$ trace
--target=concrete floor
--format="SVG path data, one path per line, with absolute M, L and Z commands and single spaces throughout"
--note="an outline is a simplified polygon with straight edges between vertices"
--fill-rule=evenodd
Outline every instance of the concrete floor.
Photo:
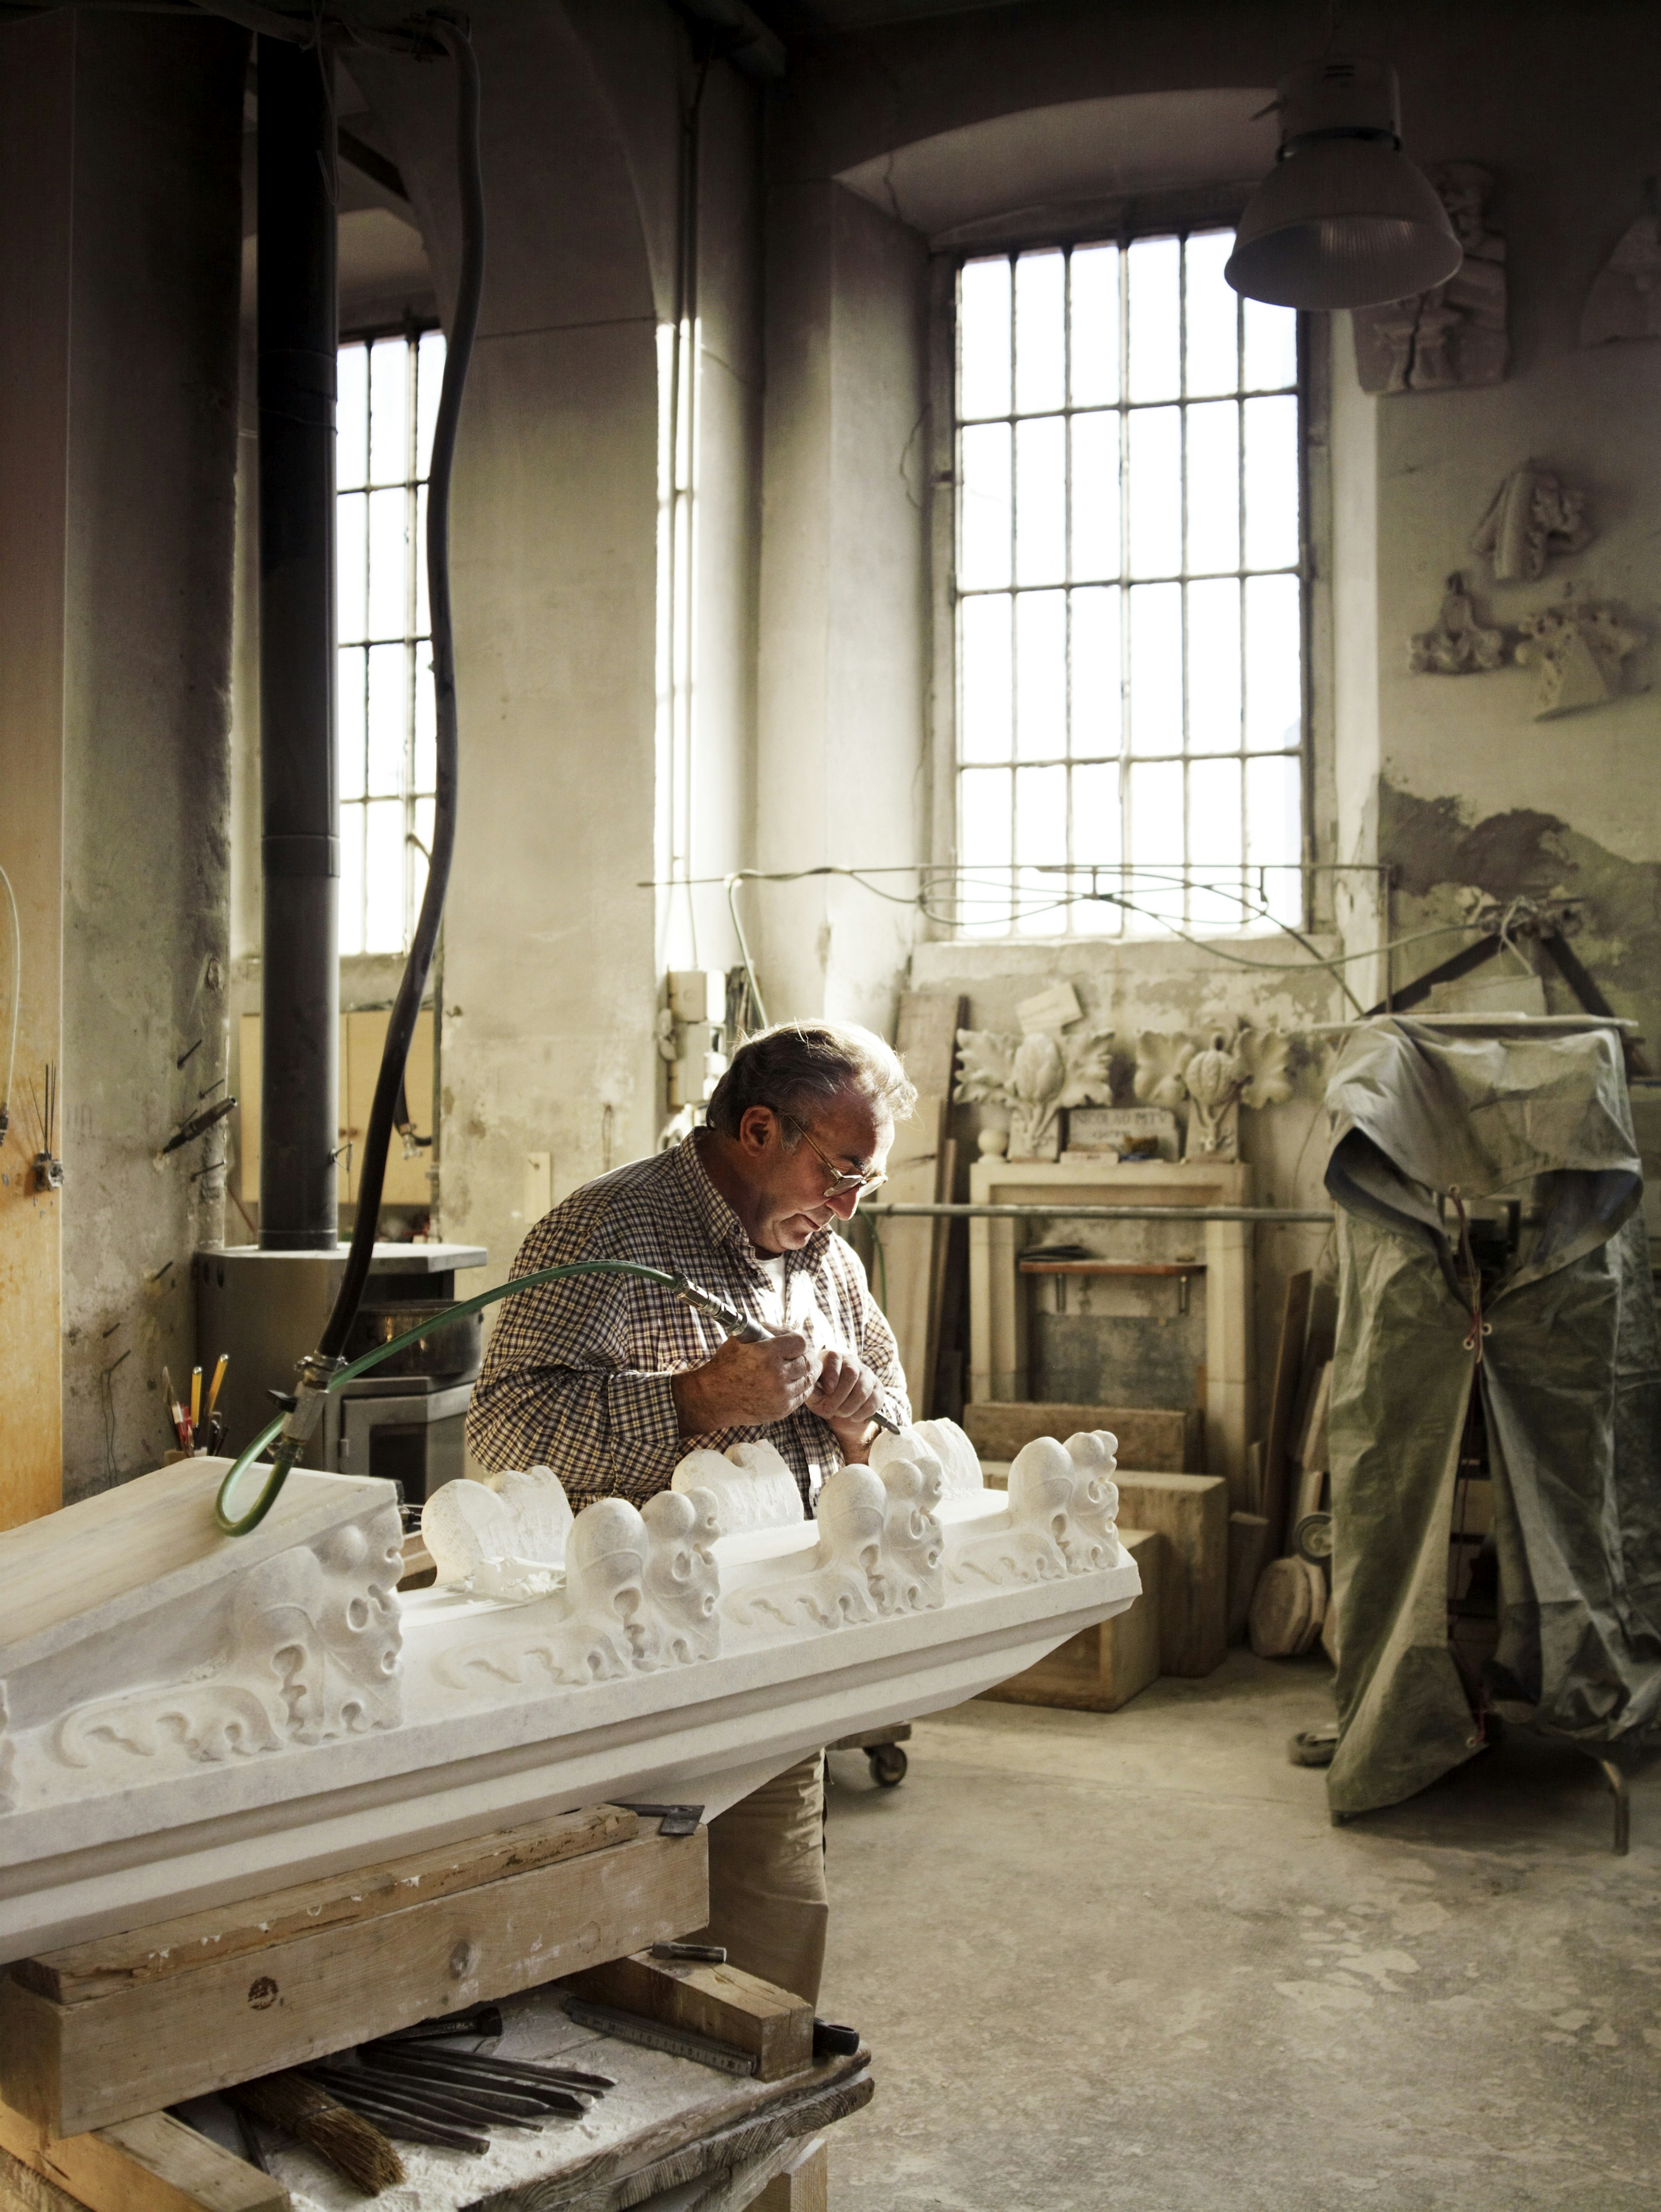
M 1205 1682 L 1161 1681 L 1114 1717 L 977 1702 L 916 1726 L 905 1784 L 877 1790 L 859 1753 L 833 1753 L 828 1838 L 833 1917 L 822 2012 L 859 2026 L 876 2053 L 877 2098 L 832 2138 L 832 2212 L 1331 2212 L 1352 2203 L 1378 2212 L 1523 2212 L 1534 2206 L 1651 2212 L 1661 2197 L 1661 1761 L 1634 1785 L 1632 1855 L 1610 1854 L 1609 1802 L 1594 1768 L 1574 1754 L 1517 1735 L 1411 1803 L 1338 1830 L 1329 1824 L 1322 1774 L 1288 1765 L 1284 1739 L 1331 1713 L 1324 1662 L 1262 1662 L 1238 1651 Z

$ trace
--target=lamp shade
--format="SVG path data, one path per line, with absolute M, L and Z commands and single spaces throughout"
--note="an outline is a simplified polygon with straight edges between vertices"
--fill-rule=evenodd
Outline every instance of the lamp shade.
M 1396 125 L 1394 73 L 1382 65 L 1336 62 L 1314 64 L 1287 80 L 1281 96 L 1283 137 L 1275 167 L 1254 194 L 1242 215 L 1225 276 L 1238 292 L 1271 304 L 1317 310 L 1361 307 L 1404 298 L 1444 283 L 1461 265 L 1462 249 L 1441 200 L 1428 179 L 1402 154 Z

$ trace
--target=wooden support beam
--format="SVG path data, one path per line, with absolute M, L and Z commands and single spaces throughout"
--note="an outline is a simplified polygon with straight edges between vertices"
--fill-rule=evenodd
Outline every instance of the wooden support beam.
M 60 2003 L 10 1974 L 0 1984 L 0 2092 L 15 2107 L 59 2136 L 80 2133 L 287 2066 L 300 2064 L 422 2019 L 516 1993 L 591 1962 L 596 1964 L 700 1927 L 708 1917 L 707 1831 L 685 1838 L 644 1836 L 276 1943 L 254 1954 L 238 1950 L 194 1966 L 186 1975 L 136 1980 L 104 1996 Z
M 103 1998 L 137 1984 L 168 1979 L 241 1954 L 269 1952 L 295 1938 L 342 1928 L 628 1841 L 639 1832 L 639 1817 L 625 1808 L 604 1805 L 410 1855 L 402 1859 L 323 1877 L 256 1899 L 207 1909 L 142 1929 L 95 1938 L 14 1964 L 10 1973 L 25 1986 L 64 2006 Z

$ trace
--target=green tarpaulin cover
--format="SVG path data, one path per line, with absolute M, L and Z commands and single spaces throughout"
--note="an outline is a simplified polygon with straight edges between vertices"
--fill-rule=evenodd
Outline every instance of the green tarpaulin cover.
M 1474 1382 L 1487 1418 L 1500 1589 L 1500 1644 L 1484 1679 L 1495 1711 L 1594 1746 L 1648 1726 L 1661 1708 L 1661 1370 L 1639 1163 L 1617 1034 L 1610 1027 L 1530 1031 L 1514 1024 L 1382 1018 L 1348 1038 L 1327 1089 L 1334 1133 L 1325 1183 L 1335 1200 L 1341 1291 L 1329 1407 L 1341 1740 L 1327 1777 L 1331 1809 L 1343 1815 L 1402 1801 L 1473 1754 L 1482 1741 L 1447 1643 L 1448 1553 L 1459 1446 Z M 1439 1198 L 1457 1192 L 1464 1201 L 1504 1194 L 1538 1216 L 1506 1272 L 1485 1294 L 1479 1364 L 1469 1303 Z

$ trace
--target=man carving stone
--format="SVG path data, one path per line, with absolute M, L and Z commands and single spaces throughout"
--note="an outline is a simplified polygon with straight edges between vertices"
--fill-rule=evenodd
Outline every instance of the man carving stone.
M 468 1414 L 468 1445 L 486 1468 L 547 1465 L 560 1476 L 574 1509 L 609 1495 L 642 1504 L 665 1488 L 687 1450 L 768 1439 L 788 1462 L 808 1506 L 837 1466 L 867 1459 L 876 1413 L 904 1425 L 910 1410 L 893 1335 L 871 1297 L 858 1256 L 833 1230 L 881 1180 L 897 1119 L 910 1114 L 916 1095 L 895 1054 L 873 1034 L 854 1026 L 782 1024 L 743 1043 L 709 1103 L 706 1125 L 671 1152 L 632 1163 L 577 1189 L 534 1228 L 514 1259 L 516 1276 L 579 1257 L 625 1258 L 683 1273 L 770 1330 L 762 1343 L 724 1338 L 717 1324 L 638 1278 L 596 1274 L 543 1285 L 505 1302 Z M 733 1962 L 812 2001 L 817 1997 L 827 1913 L 821 1844 L 822 1755 L 815 1753 L 715 1819 L 710 1827 L 711 1942 L 725 1943 Z

